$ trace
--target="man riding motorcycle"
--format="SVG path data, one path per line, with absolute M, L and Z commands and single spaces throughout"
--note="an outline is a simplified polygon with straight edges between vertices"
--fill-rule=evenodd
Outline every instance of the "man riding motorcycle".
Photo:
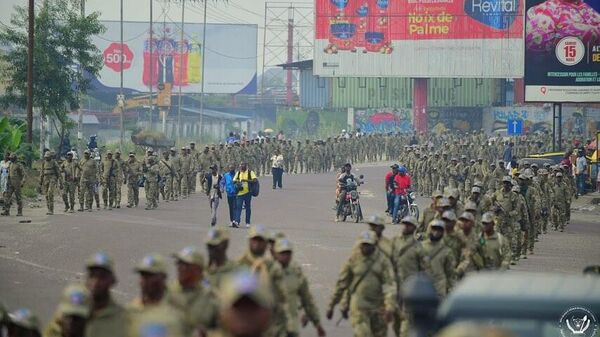
M 347 187 L 349 183 L 354 183 L 358 184 L 354 176 L 351 172 L 352 167 L 350 163 L 346 163 L 343 168 L 342 171 L 338 177 L 337 182 L 337 206 L 335 222 L 339 221 L 339 218 L 342 212 L 344 204 L 347 191 Z
M 398 173 L 394 178 L 394 197 L 392 218 L 394 222 L 397 222 L 398 212 L 401 206 L 401 203 L 407 203 L 407 197 L 409 190 L 411 186 L 411 177 L 407 173 L 406 167 L 402 165 L 398 169 Z

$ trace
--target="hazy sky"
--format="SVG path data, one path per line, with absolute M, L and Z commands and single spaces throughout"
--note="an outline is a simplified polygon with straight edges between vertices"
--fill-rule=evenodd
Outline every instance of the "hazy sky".
M 208 0 L 208 22 L 219 23 L 250 23 L 259 25 L 257 51 L 258 57 L 257 61 L 258 71 L 262 69 L 262 62 L 265 4 L 265 0 L 236 0 L 218 1 Z M 100 11 L 102 20 L 120 20 L 120 0 L 86 0 L 86 11 Z M 172 2 L 161 0 L 153 0 L 153 16 L 155 20 L 181 21 L 181 5 L 179 1 Z M 124 0 L 124 21 L 140 21 L 149 20 L 149 4 L 151 0 Z M 199 1 L 186 0 L 186 9 L 185 16 L 186 22 L 202 22 L 203 16 L 203 3 Z M 8 23 L 13 11 L 13 5 L 25 5 L 27 0 L 0 0 L 0 23 Z M 268 2 L 293 3 L 298 1 L 274 1 Z M 313 0 L 306 0 L 305 3 Z

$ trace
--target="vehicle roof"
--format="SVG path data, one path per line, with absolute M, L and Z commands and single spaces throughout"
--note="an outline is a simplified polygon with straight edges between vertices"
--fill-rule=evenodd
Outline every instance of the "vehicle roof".
M 443 322 L 468 319 L 504 318 L 548 320 L 558 320 L 565 311 L 574 306 L 587 308 L 599 318 L 600 312 L 600 277 L 587 275 L 576 275 L 541 273 L 509 272 L 485 272 L 469 276 L 454 289 L 438 309 L 438 318 Z

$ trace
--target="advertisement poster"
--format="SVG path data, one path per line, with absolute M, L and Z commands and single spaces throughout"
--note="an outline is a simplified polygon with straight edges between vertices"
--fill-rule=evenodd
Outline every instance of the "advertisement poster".
M 525 55 L 525 100 L 532 102 L 600 102 L 600 15 L 599 8 L 600 0 L 527 0 Z
M 316 0 L 315 74 L 319 76 L 388 76 L 411 77 L 481 77 L 502 78 L 521 77 L 523 73 L 523 19 L 524 7 L 523 0 Z
M 202 24 L 185 24 L 183 41 L 181 37 L 180 23 L 154 23 L 153 28 L 153 35 L 150 41 L 149 22 L 124 22 L 124 44 L 122 52 L 120 46 L 120 23 L 116 21 L 101 21 L 108 28 L 103 35 L 94 37 L 93 41 L 103 55 L 104 64 L 93 90 L 100 91 L 120 87 L 121 59 L 123 63 L 124 89 L 142 92 L 149 92 L 152 85 L 154 92 L 160 84 L 171 83 L 174 91 L 178 91 L 180 86 L 183 93 L 201 93 L 202 72 L 205 80 L 204 93 L 227 93 L 256 94 L 257 86 L 257 25 L 207 24 L 205 56 L 202 55 Z M 205 69 L 202 69 L 203 57 Z
M 362 132 L 369 133 L 376 133 L 397 132 L 408 133 L 413 130 L 412 121 L 412 109 L 359 109 L 355 111 L 354 118 L 354 126 Z

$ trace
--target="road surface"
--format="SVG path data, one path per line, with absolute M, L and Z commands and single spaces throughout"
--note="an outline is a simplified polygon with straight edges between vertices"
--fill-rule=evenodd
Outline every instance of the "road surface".
M 188 245 L 203 246 L 209 226 L 209 206 L 205 195 L 196 194 L 191 199 L 168 203 L 161 202 L 158 210 L 146 211 L 142 207 L 135 209 L 122 208 L 117 210 L 45 216 L 45 209 L 25 209 L 26 217 L 32 223 L 17 223 L 22 218 L 0 217 L 0 299 L 11 308 L 26 307 L 33 309 L 45 323 L 52 315 L 63 288 L 68 281 L 81 280 L 84 276 L 83 260 L 96 251 L 105 250 L 115 258 L 118 281 L 115 293 L 118 300 L 126 303 L 138 293 L 137 276 L 132 270 L 136 262 L 147 253 L 154 252 L 169 255 Z M 284 232 L 295 245 L 294 259 L 301 263 L 311 283 L 311 288 L 323 317 L 340 268 L 350 252 L 356 236 L 368 227 L 364 224 L 335 223 L 331 208 L 334 202 L 335 176 L 331 173 L 284 176 L 284 190 L 271 190 L 270 177 L 261 178 L 261 195 L 252 201 L 253 223 L 266 225 L 269 229 Z M 591 211 L 573 212 L 573 222 L 564 233 L 552 232 L 543 237 L 536 250 L 536 254 L 514 268 L 519 270 L 579 273 L 586 265 L 596 263 L 600 253 L 600 227 L 595 225 L 598 214 Z M 355 168 L 355 174 L 365 174 L 366 184 L 361 186 L 362 202 L 365 217 L 375 212 L 384 212 L 383 176 L 389 167 L 381 165 Z M 230 257 L 237 258 L 247 248 L 246 229 L 231 230 Z M 345 321 L 335 327 L 339 312 L 333 320 L 324 322 L 329 337 L 351 336 L 349 321 Z M 219 224 L 224 225 L 227 220 L 227 202 L 223 201 L 219 210 Z M 400 233 L 400 227 L 389 225 L 385 232 L 388 236 Z M 310 328 L 302 333 L 307 336 L 316 336 L 314 329 Z M 423 208 L 429 201 L 421 197 L 419 203 Z M 56 209 L 62 209 L 62 202 L 59 197 Z M 170 278 L 175 274 L 171 265 Z

